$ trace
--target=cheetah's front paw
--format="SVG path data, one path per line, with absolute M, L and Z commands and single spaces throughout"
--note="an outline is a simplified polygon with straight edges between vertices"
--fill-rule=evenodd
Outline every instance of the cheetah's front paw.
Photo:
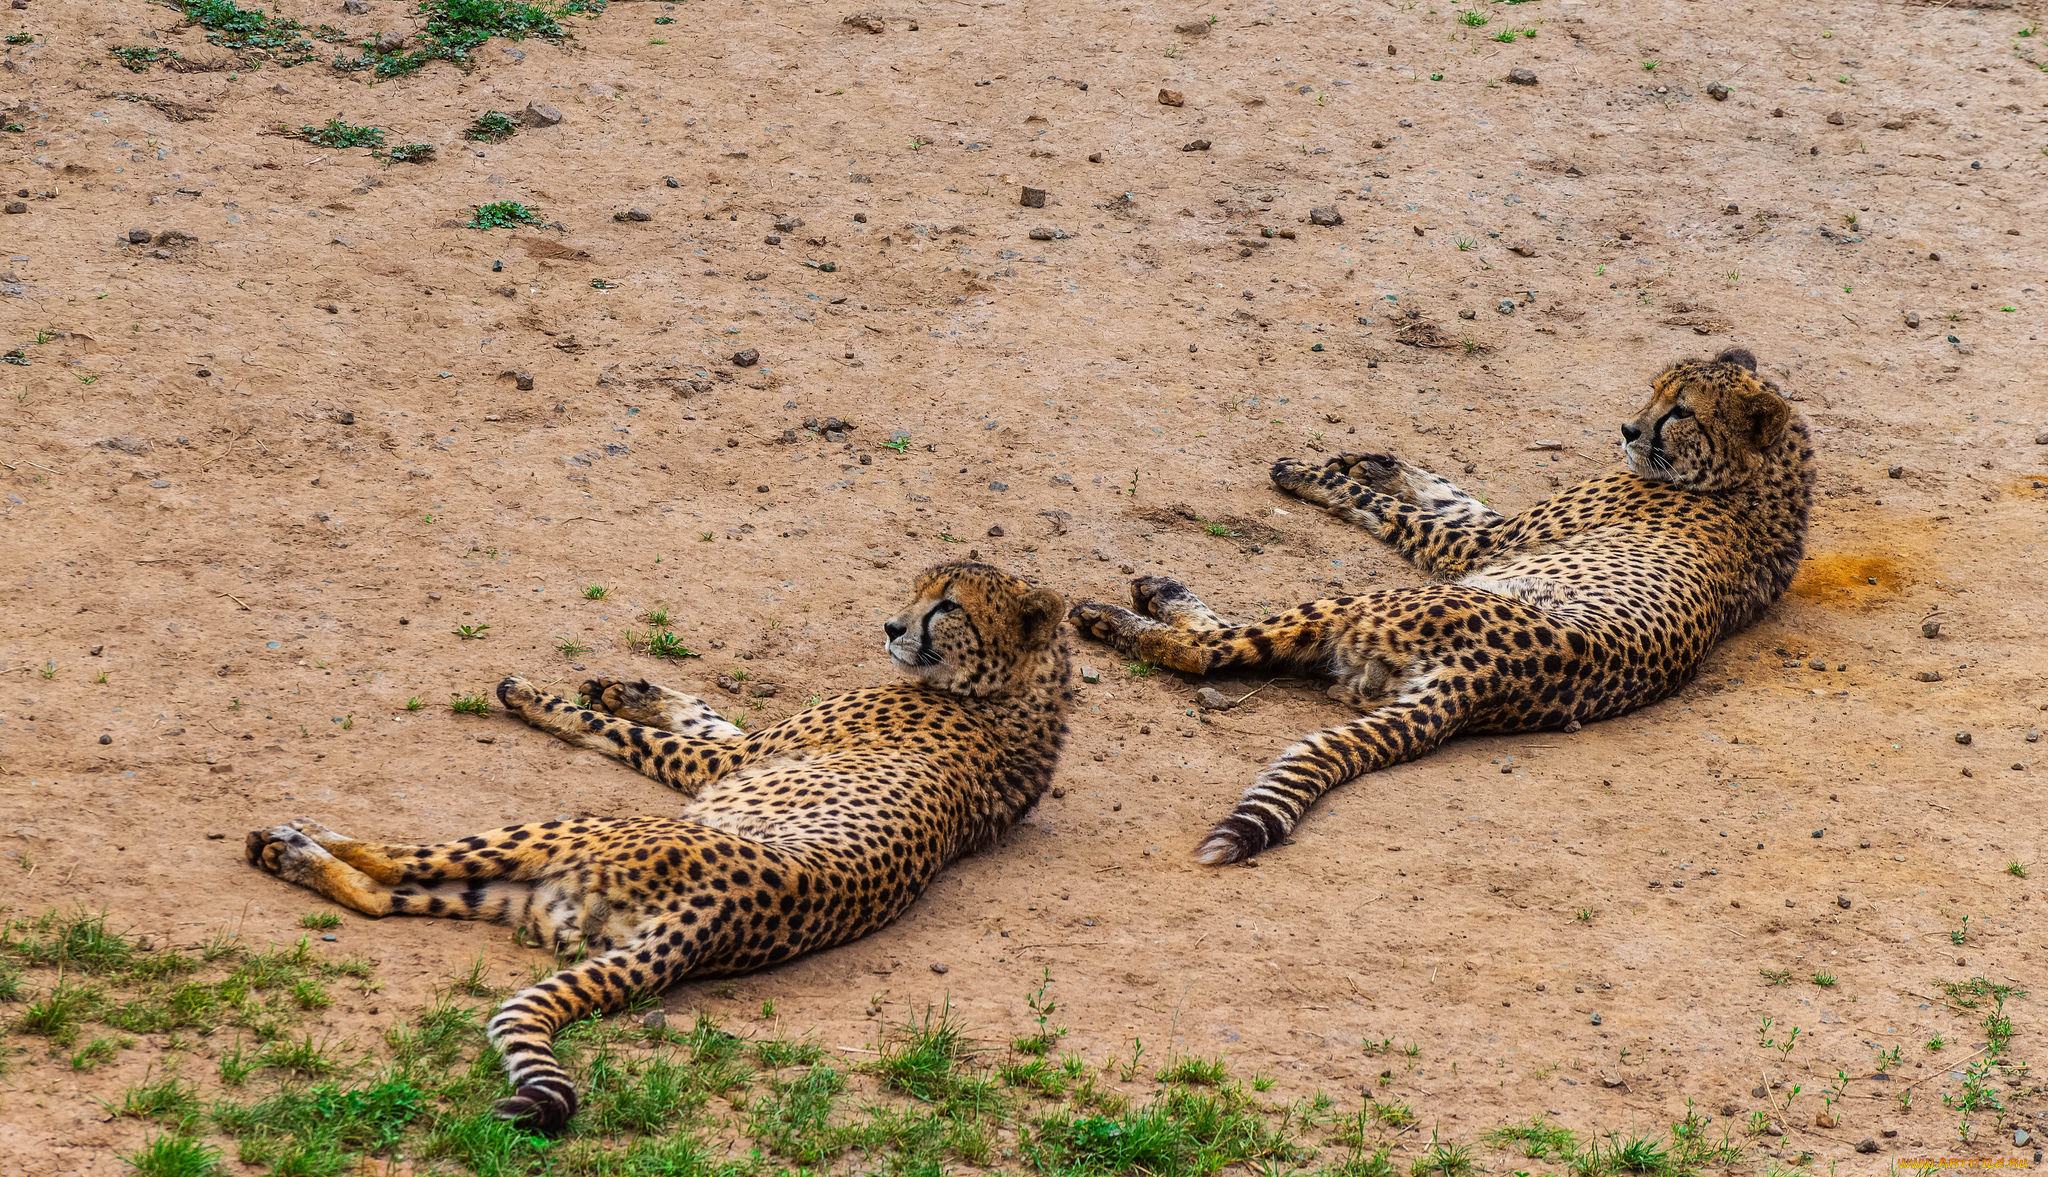
M 515 715 L 526 717 L 539 710 L 545 695 L 520 675 L 507 676 L 496 688 L 496 694 L 501 703 Z
M 293 882 L 304 882 L 312 870 L 332 857 L 320 843 L 323 837 L 339 837 L 318 823 L 304 818 L 295 821 L 249 832 L 245 844 L 247 857 L 253 865 Z
M 1091 600 L 1083 600 L 1070 607 L 1069 618 L 1082 635 L 1108 645 L 1127 655 L 1133 651 L 1140 631 L 1158 624 L 1139 617 L 1128 609 Z
M 1309 492 L 1318 488 L 1319 481 L 1325 472 L 1325 466 L 1307 459 L 1290 457 L 1277 460 L 1271 468 L 1270 477 L 1277 489 L 1300 496 L 1309 497 Z

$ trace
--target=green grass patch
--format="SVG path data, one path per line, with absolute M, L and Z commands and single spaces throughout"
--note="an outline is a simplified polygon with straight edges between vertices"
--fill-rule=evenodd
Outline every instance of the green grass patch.
M 472 229 L 485 230 L 523 225 L 539 225 L 544 220 L 539 212 L 516 201 L 499 201 L 475 207 L 467 226 Z
M 477 117 L 464 131 L 464 137 L 471 140 L 495 143 L 504 141 L 515 135 L 519 128 L 517 121 L 511 116 L 495 110 L 489 110 Z
M 345 149 L 357 147 L 380 147 L 384 141 L 384 131 L 377 127 L 348 124 L 337 117 L 318 127 L 303 125 L 297 129 L 293 136 L 315 145 L 335 149 Z

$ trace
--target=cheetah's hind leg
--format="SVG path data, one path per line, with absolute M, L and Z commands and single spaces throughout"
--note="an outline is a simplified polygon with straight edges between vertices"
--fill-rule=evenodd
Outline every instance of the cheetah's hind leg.
M 620 718 L 684 736 L 718 739 L 736 738 L 744 734 L 742 730 L 724 719 L 704 700 L 647 681 L 629 682 L 620 680 L 592 679 L 584 682 L 580 689 L 591 709 L 607 712 Z

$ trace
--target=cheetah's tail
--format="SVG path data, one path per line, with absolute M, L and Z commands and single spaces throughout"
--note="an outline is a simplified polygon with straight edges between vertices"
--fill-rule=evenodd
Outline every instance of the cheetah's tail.
M 1288 749 L 1257 776 L 1230 815 L 1213 827 L 1194 853 L 1203 864 L 1218 865 L 1241 862 L 1282 841 L 1323 793 L 1357 776 L 1420 757 L 1435 749 L 1458 725 L 1437 691 L 1427 690 L 1383 706 L 1347 724 L 1313 733 Z
M 497 1117 L 543 1133 L 554 1134 L 562 1130 L 579 1106 L 575 1089 L 552 1049 L 552 1037 L 563 1026 L 594 1011 L 610 1012 L 624 1007 L 633 996 L 659 991 L 687 974 L 697 954 L 697 944 L 679 927 L 661 923 L 621 948 L 570 967 L 511 997 L 488 1024 L 488 1035 L 501 1052 L 515 1093 L 495 1106 Z

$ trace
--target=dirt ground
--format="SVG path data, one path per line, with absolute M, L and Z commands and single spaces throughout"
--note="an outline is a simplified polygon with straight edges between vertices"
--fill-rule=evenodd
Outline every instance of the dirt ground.
M 992 1040 L 1021 1032 L 1042 969 L 1090 1059 L 1174 1046 L 1277 1077 L 1276 1095 L 1392 1093 L 1448 1139 L 1540 1113 L 1582 1130 L 1663 1129 L 1693 1101 L 1720 1126 L 1763 1109 L 1786 1129 L 1758 1153 L 1866 1173 L 1914 1156 L 2036 1157 L 2040 1080 L 2015 1081 L 1965 1145 L 1943 1100 L 1986 1037 L 1936 986 L 1973 977 L 2040 987 L 2048 926 L 2041 748 L 2048 407 L 2038 333 L 2048 272 L 2048 54 L 2026 8 L 1884 3 L 1478 5 L 1479 28 L 1446 3 L 926 4 L 883 10 L 878 33 L 841 23 L 852 4 L 614 3 L 562 43 L 492 41 L 468 74 L 440 63 L 404 79 L 223 60 L 173 9 L 132 0 L 32 0 L 7 11 L 1 168 L 0 339 L 26 366 L 0 366 L 0 902 L 18 913 L 83 903 L 174 944 L 232 925 L 251 941 L 292 938 L 317 900 L 245 865 L 244 831 L 301 814 L 366 837 L 428 841 L 548 816 L 659 811 L 672 799 L 628 770 L 448 702 L 514 671 L 570 688 L 585 670 L 656 678 L 760 722 L 889 675 L 877 630 L 920 567 L 973 554 L 1074 596 L 1120 597 L 1133 572 L 1179 575 L 1229 615 L 1417 577 L 1370 538 L 1268 488 L 1274 457 L 1385 447 L 1446 473 L 1512 512 L 1616 460 L 1615 429 L 1667 360 L 1749 346 L 1813 426 L 1822 468 L 1807 565 L 1785 600 L 1671 701 L 1571 734 L 1472 740 L 1341 789 L 1256 867 L 1201 869 L 1189 851 L 1271 754 L 1343 713 L 1311 683 L 1276 681 L 1230 712 L 1197 712 L 1191 680 L 1129 672 L 1094 646 L 1057 789 L 1000 848 L 958 865 L 884 933 L 736 984 L 675 988 L 670 1011 L 759 1007 L 837 1048 L 945 997 Z M 18 1035 L 0 1089 L 0 1174 L 113 1173 L 144 1130 L 96 1104 L 142 1069 L 146 1048 L 87 1076 Z M 350 919 L 322 949 L 376 959 L 387 989 L 326 1011 L 329 1032 L 367 1035 L 481 952 L 500 980 L 524 979 L 537 957 L 495 926 Z M 277 133 L 337 116 L 439 148 L 431 163 L 394 165 Z M 275 11 L 363 36 L 420 24 L 395 0 L 356 13 L 284 0 Z M 563 117 L 493 145 L 460 136 L 475 116 L 537 101 Z M 700 658 L 663 664 L 627 646 L 656 605 Z M 463 228 L 474 206 L 509 199 L 539 210 L 546 227 Z M 2043 995 L 2010 1003 L 2017 1059 L 2039 1053 Z M 127 71 L 112 47 L 178 46 L 185 70 Z M 1789 1059 L 1759 1045 L 1762 1017 L 1803 1031 Z M 1814 1126 L 1837 1071 L 1848 1077 L 1837 1128 Z M 751 702 L 716 681 L 740 669 L 778 691 Z

